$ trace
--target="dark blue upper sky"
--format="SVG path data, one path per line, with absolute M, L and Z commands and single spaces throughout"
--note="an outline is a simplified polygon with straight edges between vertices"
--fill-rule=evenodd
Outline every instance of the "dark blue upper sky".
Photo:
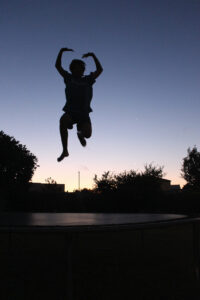
M 152 162 L 165 166 L 166 176 L 175 183 L 180 182 L 180 169 L 182 160 L 188 147 L 199 146 L 200 132 L 199 118 L 200 40 L 200 0 L 155 0 L 109 1 L 20 0 L 14 1 L 0 1 L 0 32 L 1 36 L 0 77 L 1 108 L 0 113 L 0 128 L 26 145 L 38 157 L 40 166 L 36 172 L 34 180 L 41 181 L 50 176 L 60 182 L 64 182 L 70 190 L 76 187 L 76 172 L 82 170 L 82 186 L 91 186 L 94 173 L 100 174 L 105 170 L 118 171 L 143 168 L 144 164 Z M 70 132 L 69 143 L 70 158 L 60 165 L 55 160 L 61 150 L 58 128 L 58 122 L 65 101 L 63 80 L 56 71 L 54 66 L 57 53 L 61 47 L 72 47 L 76 52 L 63 55 L 63 65 L 66 69 L 73 58 L 80 58 L 83 53 L 90 51 L 95 52 L 103 66 L 104 71 L 95 84 L 92 105 L 94 111 L 91 116 L 93 124 L 93 136 L 86 149 L 79 147 L 75 131 Z M 91 58 L 86 58 L 87 67 L 86 73 L 92 71 L 95 67 Z

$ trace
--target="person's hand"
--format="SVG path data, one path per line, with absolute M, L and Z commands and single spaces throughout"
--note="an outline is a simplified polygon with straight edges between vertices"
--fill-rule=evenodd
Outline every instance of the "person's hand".
M 61 51 L 63 52 L 66 51 L 75 51 L 73 49 L 65 48 L 61 48 L 60 52 Z
M 95 53 L 90 52 L 85 54 L 82 56 L 82 58 L 86 58 L 90 56 L 92 56 L 93 58 L 94 54 Z

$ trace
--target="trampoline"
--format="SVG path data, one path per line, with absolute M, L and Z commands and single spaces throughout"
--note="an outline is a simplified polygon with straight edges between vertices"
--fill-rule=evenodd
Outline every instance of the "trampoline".
M 0 215 L 0 230 L 8 231 L 33 230 L 48 230 L 75 231 L 94 230 L 117 229 L 119 230 L 125 227 L 127 228 L 156 226 L 168 224 L 173 224 L 179 222 L 186 222 L 191 221 L 190 217 L 186 215 L 170 214 L 131 214 L 109 213 L 105 214 L 99 213 L 40 213 L 4 213 Z
M 51 261 L 54 262 L 55 256 L 63 262 L 62 266 L 66 284 L 63 285 L 63 298 L 72 299 L 79 299 L 79 297 L 74 295 L 74 291 L 78 284 L 74 284 L 75 279 L 74 268 L 79 273 L 79 267 L 89 261 L 94 253 L 103 257 L 104 264 L 106 264 L 106 257 L 110 256 L 107 261 L 113 260 L 112 265 L 114 269 L 118 265 L 118 261 L 123 261 L 124 265 L 127 258 L 134 266 L 134 270 L 137 270 L 137 265 L 141 255 L 144 255 L 141 259 L 142 265 L 150 263 L 156 259 L 162 264 L 163 259 L 162 252 L 168 247 L 169 262 L 174 266 L 171 267 L 175 268 L 176 260 L 180 260 L 181 267 L 183 262 L 187 262 L 184 270 L 189 268 L 194 271 L 197 281 L 199 278 L 199 251 L 200 229 L 200 218 L 186 215 L 172 214 L 122 214 L 68 213 L 0 213 L 0 233 L 1 245 L 4 245 L 0 252 L 2 260 L 5 258 L 26 265 L 30 264 L 31 268 L 33 264 L 30 260 L 38 262 L 40 258 L 40 264 L 46 255 L 51 255 Z M 30 277 L 30 272 L 24 267 L 25 270 Z M 91 268 L 91 261 L 87 266 Z M 113 272 L 111 266 L 109 272 Z M 55 266 L 59 265 L 56 261 Z M 180 251 L 184 252 L 179 255 Z

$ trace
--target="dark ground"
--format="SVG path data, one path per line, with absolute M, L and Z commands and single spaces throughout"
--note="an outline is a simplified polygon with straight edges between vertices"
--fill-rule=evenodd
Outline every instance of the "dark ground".
M 107 232 L 94 232 L 76 233 L 73 237 L 72 257 L 73 283 L 73 300 L 109 300 L 113 299 L 162 300 L 173 300 L 200 299 L 200 282 L 195 273 L 194 247 L 193 240 L 193 224 L 183 224 L 179 226 L 174 225 L 164 229 L 160 228 L 155 229 Z M 50 299 L 62 300 L 67 299 L 67 271 L 69 266 L 67 261 L 66 250 L 69 236 L 61 232 L 26 232 L 10 233 L 0 232 L 0 239 L 0 278 L 1 282 L 0 299 L 17 300 L 39 300 Z

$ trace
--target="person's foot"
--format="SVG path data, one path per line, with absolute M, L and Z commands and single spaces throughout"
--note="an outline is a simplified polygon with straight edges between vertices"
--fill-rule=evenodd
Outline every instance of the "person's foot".
M 61 155 L 59 155 L 61 156 L 57 158 L 58 163 L 59 162 L 62 161 L 65 157 L 69 156 L 69 155 L 68 151 L 63 152 L 65 151 L 63 151 Z
M 85 139 L 80 131 L 78 131 L 77 134 L 79 140 L 82 146 L 85 147 L 86 145 L 86 139 Z

